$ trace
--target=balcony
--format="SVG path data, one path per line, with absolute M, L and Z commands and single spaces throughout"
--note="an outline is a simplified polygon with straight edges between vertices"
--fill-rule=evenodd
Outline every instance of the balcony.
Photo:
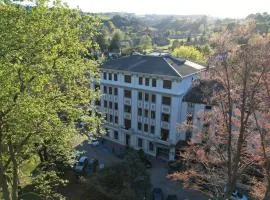
M 114 96 L 114 101 L 117 102 L 118 100 L 118 96 Z
M 142 116 L 138 116 L 138 122 L 142 122 Z
M 169 124 L 169 122 L 161 121 L 161 128 L 168 129 L 169 129 L 170 122 Z
M 131 105 L 131 99 L 129 98 L 124 98 L 124 104 L 129 105 Z
M 170 113 L 170 109 L 171 111 L 170 106 L 166 105 L 162 105 L 162 112 L 165 113 Z
M 149 109 L 149 103 L 147 102 L 144 103 L 144 108 L 147 109 Z
M 147 124 L 149 123 L 149 119 L 145 117 L 144 118 L 144 123 Z
M 142 105 L 142 101 L 138 101 L 138 107 L 140 107 L 141 108 L 143 104 Z
M 112 114 L 113 114 L 113 110 L 111 109 L 109 109 L 109 113 Z
M 130 113 L 126 113 L 125 111 L 124 116 L 125 119 L 130 119 L 131 121 L 131 114 Z
M 155 122 L 156 123 L 154 119 L 151 119 L 151 125 L 155 126 Z
M 113 101 L 113 96 L 111 95 L 109 95 L 108 99 L 112 101 Z
M 156 109 L 156 105 L 155 104 L 151 104 L 151 110 L 155 110 Z

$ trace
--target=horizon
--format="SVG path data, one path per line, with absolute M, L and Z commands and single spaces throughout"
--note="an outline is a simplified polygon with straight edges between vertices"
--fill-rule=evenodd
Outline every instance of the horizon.
M 193 0 L 186 1 L 178 0 L 167 0 L 165 4 L 164 1 L 159 1 L 151 0 L 145 1 L 141 0 L 133 1 L 111 0 L 101 0 L 97 1 L 89 0 L 62 0 L 66 3 L 73 8 L 77 7 L 84 12 L 99 13 L 130 13 L 138 15 L 203 15 L 220 18 L 234 18 L 238 19 L 247 17 L 250 14 L 263 13 L 265 12 L 270 13 L 270 0 L 259 0 L 255 1 L 251 0 L 246 1 L 242 0 L 234 1 L 236 0 L 228 0 L 222 5 L 218 2 L 214 0 L 203 0 L 205 1 Z

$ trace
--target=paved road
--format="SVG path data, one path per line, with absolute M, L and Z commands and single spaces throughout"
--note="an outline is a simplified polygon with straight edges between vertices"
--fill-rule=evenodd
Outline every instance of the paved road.
M 176 194 L 179 200 L 207 200 L 208 198 L 201 193 L 196 191 L 191 190 L 183 189 L 180 184 L 171 180 L 167 178 L 167 172 L 168 170 L 166 161 L 158 160 L 154 158 L 151 159 L 152 163 L 152 168 L 149 170 L 151 182 L 153 187 L 157 187 L 162 188 L 166 198 L 170 194 Z M 119 149 L 124 147 L 119 146 L 112 143 L 107 140 L 104 145 L 100 145 L 96 147 L 91 146 L 86 140 L 79 147 L 78 145 L 76 149 L 81 151 L 85 151 L 84 155 L 86 155 L 90 158 L 98 158 L 100 162 L 105 164 L 105 166 L 111 165 L 117 162 L 122 161 L 112 153 L 112 149 L 117 152 Z

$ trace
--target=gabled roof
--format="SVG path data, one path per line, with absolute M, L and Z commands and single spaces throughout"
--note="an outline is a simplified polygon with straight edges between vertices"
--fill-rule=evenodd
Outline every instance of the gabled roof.
M 201 71 L 204 67 L 195 63 L 179 58 L 175 58 L 169 55 L 158 56 L 140 55 L 133 55 L 129 56 L 123 57 L 117 59 L 111 60 L 106 61 L 101 67 L 103 69 L 110 69 L 123 71 L 143 73 L 150 74 L 161 75 L 181 77 L 189 75 Z

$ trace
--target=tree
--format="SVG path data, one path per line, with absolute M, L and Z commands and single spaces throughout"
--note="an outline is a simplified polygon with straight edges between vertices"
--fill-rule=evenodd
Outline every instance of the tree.
M 62 160 L 64 155 L 68 157 L 72 149 L 69 141 L 78 133 L 75 127 L 75 120 L 83 116 L 86 124 L 91 124 L 91 133 L 95 133 L 100 120 L 93 111 L 89 117 L 89 111 L 94 110 L 89 105 L 99 97 L 99 93 L 89 89 L 89 82 L 90 78 L 98 77 L 98 73 L 96 63 L 87 59 L 88 49 L 95 48 L 96 44 L 93 40 L 98 22 L 95 18 L 80 14 L 80 10 L 72 10 L 57 1 L 52 8 L 48 6 L 48 1 L 41 0 L 36 2 L 36 6 L 27 11 L 24 7 L 8 3 L 0 5 L 0 83 L 1 87 L 0 96 L 0 186 L 5 200 L 17 199 L 19 179 L 19 171 L 23 160 L 27 159 L 34 154 L 38 154 L 37 147 L 41 146 L 47 148 L 46 152 L 56 160 Z
M 152 47 L 152 40 L 150 36 L 148 35 L 144 35 L 140 40 L 140 47 L 144 50 L 151 49 Z
M 122 33 L 119 31 L 115 31 L 111 40 L 109 49 L 111 50 L 109 51 L 120 51 L 121 47 Z
M 265 95 L 264 84 L 264 77 L 269 74 L 269 54 L 270 40 L 265 38 L 259 41 L 254 38 L 254 24 L 247 24 L 243 25 L 239 25 L 232 31 L 227 30 L 214 39 L 216 53 L 213 57 L 212 63 L 215 67 L 211 68 L 209 77 L 222 85 L 222 89 L 214 89 L 213 96 L 207 103 L 213 105 L 212 111 L 202 111 L 202 115 L 197 116 L 202 122 L 203 127 L 198 134 L 194 137 L 186 151 L 182 156 L 189 166 L 189 170 L 179 174 L 180 179 L 189 179 L 195 176 L 197 180 L 194 185 L 198 186 L 211 193 L 215 196 L 219 196 L 228 199 L 236 187 L 250 185 L 255 181 L 250 190 L 254 198 L 261 198 L 258 191 L 262 191 L 262 187 L 263 183 L 258 175 L 254 175 L 253 170 L 258 170 L 264 166 L 267 172 L 269 165 L 261 165 L 261 163 L 268 163 L 265 157 L 265 153 L 261 153 L 263 144 L 261 141 L 266 141 L 265 139 L 260 141 L 260 135 L 254 114 L 260 112 L 260 107 L 266 99 L 261 97 Z M 193 124 L 188 124 L 184 126 L 190 129 L 196 129 Z M 260 114 L 260 122 L 265 121 L 264 115 Z M 266 196 L 270 193 L 266 190 Z
M 150 184 L 149 176 L 144 165 L 141 161 L 136 151 L 132 150 L 125 156 L 123 161 L 112 166 L 106 168 L 99 173 L 94 174 L 90 179 L 86 182 L 89 193 L 88 194 L 88 199 L 108 199 L 123 200 L 128 199 L 132 200 L 139 199 L 144 199 L 149 194 Z
M 181 46 L 178 48 L 174 49 L 173 53 L 174 55 L 179 57 L 179 56 L 190 60 L 193 61 L 203 63 L 205 62 L 205 59 L 202 53 L 195 48 L 190 46 Z
M 171 46 L 172 50 L 172 51 L 177 48 L 180 47 L 180 43 L 179 40 L 174 40 L 172 44 L 172 48 Z

